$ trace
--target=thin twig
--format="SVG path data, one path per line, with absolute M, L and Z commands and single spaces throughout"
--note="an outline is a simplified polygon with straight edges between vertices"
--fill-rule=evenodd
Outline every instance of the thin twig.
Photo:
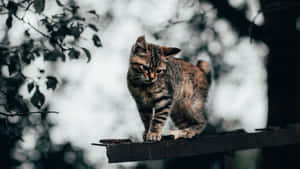
M 19 113 L 10 113 L 0 112 L 0 115 L 3 115 L 8 117 L 21 116 L 26 116 L 32 114 L 48 114 L 53 113 L 57 114 L 60 112 L 52 111 L 36 111 L 38 112 L 33 112 Z
M 22 17 L 23 20 L 25 16 L 30 7 L 33 3 L 35 1 L 33 1 L 29 2 L 29 3 L 25 9 L 25 11 Z
M 31 23 L 24 20 L 24 17 L 26 13 L 27 10 L 28 12 L 28 8 L 32 5 L 33 0 L 27 7 L 25 7 L 20 4 L 17 5 L 20 6 L 24 8 L 25 8 L 25 13 L 23 17 L 19 17 L 18 15 L 14 14 L 15 18 L 31 27 L 33 29 L 40 34 L 45 37 L 49 39 L 51 38 L 50 36 L 42 32 L 37 28 L 32 25 Z M 3 6 L 7 9 L 8 11 L 7 7 L 8 6 Z
M 28 22 L 21 18 L 16 15 L 14 15 L 16 18 L 29 26 L 37 32 L 43 36 L 49 39 L 52 38 L 50 36 L 42 32 L 37 28 L 33 26 L 30 22 Z
M 9 12 L 1 12 L 0 15 L 5 15 L 9 14 Z
M 31 27 L 31 28 L 40 34 L 44 37 L 45 37 L 50 40 L 51 38 L 52 37 L 48 35 L 41 31 L 37 28 L 33 26 L 30 22 L 25 21 L 24 19 L 19 17 L 16 15 L 14 15 L 17 19 Z M 62 50 L 60 51 L 64 51 L 65 50 L 63 46 L 58 42 L 54 43 Z M 47 17 L 46 15 L 45 17 Z

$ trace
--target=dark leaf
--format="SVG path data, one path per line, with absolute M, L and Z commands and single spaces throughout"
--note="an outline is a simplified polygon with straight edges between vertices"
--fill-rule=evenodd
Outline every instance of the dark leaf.
M 85 18 L 83 17 L 78 16 L 74 16 L 73 19 L 83 21 L 85 21 Z
M 45 0 L 34 0 L 34 7 L 37 13 L 40 13 L 44 11 L 45 7 Z
M 20 65 L 19 61 L 18 56 L 14 56 L 10 58 L 9 61 L 8 68 L 10 76 L 11 75 L 14 73 L 15 73 L 20 70 L 20 66 L 19 63 Z
M 30 100 L 33 105 L 39 109 L 41 108 L 45 101 L 45 97 L 40 91 L 38 86 L 37 86 L 35 91 L 33 95 Z
M 78 10 L 80 7 L 74 4 L 72 4 L 70 5 L 72 14 L 76 14 L 78 11 Z
M 24 76 L 23 76 L 19 73 L 10 78 L 3 79 L 0 81 L 5 83 L 3 84 L 9 89 L 18 91 L 18 88 L 23 84 L 25 80 Z
M 32 82 L 28 84 L 27 87 L 29 93 L 33 90 L 34 86 L 34 83 Z
M 97 18 L 99 16 L 96 12 L 95 10 L 91 10 L 87 11 L 87 12 L 96 16 Z
M 14 111 L 20 113 L 24 113 L 29 111 L 27 106 L 22 96 L 18 94 L 13 91 L 9 91 L 6 100 L 7 98 L 7 104 L 5 108 L 8 111 Z
M 14 111 L 16 108 L 16 103 L 15 98 L 14 96 L 16 95 L 15 91 L 11 90 L 10 89 L 7 93 L 6 98 L 6 102 L 7 104 L 5 106 L 6 111 Z
M 98 28 L 93 24 L 88 24 L 88 28 L 89 27 L 96 32 L 98 32 Z
M 68 31 L 69 34 L 73 36 L 74 36 L 75 39 L 77 39 L 81 36 L 80 35 L 83 31 L 83 27 L 80 25 L 71 25 L 69 29 L 71 31 Z
M 51 33 L 52 32 L 54 28 L 54 24 L 50 21 L 49 22 L 49 18 L 43 18 L 40 20 L 43 25 L 45 25 L 45 27 L 46 27 L 48 32 Z
M 82 48 L 82 49 L 86 55 L 88 59 L 87 63 L 88 61 L 89 63 L 91 59 L 91 55 L 89 50 L 83 47 Z
M 57 61 L 57 58 L 61 57 L 64 62 L 64 54 L 57 50 L 52 50 L 54 51 L 47 51 L 44 55 L 44 60 L 49 61 Z
M 34 47 L 34 42 L 31 38 L 29 41 L 25 41 L 21 46 L 22 47 L 20 51 L 19 49 L 19 54 L 21 57 L 21 59 L 24 63 L 29 64 L 30 64 L 33 59 L 34 61 L 34 56 L 32 51 Z
M 50 41 L 48 42 L 50 42 L 52 46 L 54 46 L 59 43 L 59 39 L 60 40 L 62 36 L 59 36 L 57 33 L 58 31 L 53 32 L 55 31 L 51 32 Z
M 80 55 L 80 52 L 74 48 L 70 48 L 70 50 L 68 54 L 68 56 L 72 59 L 78 59 Z
M 24 33 L 24 34 L 26 37 L 30 37 L 30 35 L 29 30 L 25 30 Z
M 46 85 L 47 85 L 47 89 L 50 89 L 55 90 L 57 86 L 58 81 L 57 80 L 55 77 L 51 76 L 47 76 L 47 80 Z
M 63 7 L 64 5 L 58 0 L 56 0 L 57 5 Z
M 27 50 L 28 52 L 32 51 L 30 50 L 33 49 L 34 45 L 34 40 L 32 39 L 29 40 L 24 42 L 22 45 L 23 50 Z
M 41 73 L 45 73 L 45 70 L 43 69 L 39 69 L 40 74 Z
M 95 10 L 90 10 L 87 12 L 95 15 L 97 14 Z
M 17 109 L 17 113 L 19 110 L 19 112 L 24 113 L 28 112 L 29 110 L 25 102 L 24 103 L 24 98 L 20 95 L 17 94 L 15 97 Z
M 48 51 L 50 52 L 46 52 L 44 56 L 44 60 L 49 61 L 56 61 L 57 59 L 57 54 L 56 56 L 57 52 L 53 51 Z
M 9 30 L 12 26 L 12 23 L 13 19 L 12 15 L 8 15 L 8 17 L 6 21 L 6 25 Z
M 94 34 L 92 38 L 93 41 L 95 46 L 100 47 L 102 47 L 102 44 L 100 38 L 99 39 L 98 35 Z
M 36 58 L 33 57 L 35 56 L 31 54 L 33 53 L 26 53 L 26 55 L 24 51 L 22 51 L 20 52 L 21 58 L 21 59 L 25 64 L 29 64 L 32 63 L 30 62 Z
M 38 57 L 42 56 L 41 55 L 38 49 L 37 49 L 33 50 L 33 51 L 32 55 Z
M 18 7 L 17 3 L 16 3 L 12 1 L 8 1 L 7 8 L 9 11 L 9 15 L 14 14 L 12 15 L 16 15 L 17 9 L 18 11 Z

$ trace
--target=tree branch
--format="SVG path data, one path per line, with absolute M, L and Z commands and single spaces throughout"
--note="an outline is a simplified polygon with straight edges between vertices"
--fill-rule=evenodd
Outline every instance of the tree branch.
M 230 5 L 227 0 L 210 0 L 209 3 L 210 1 L 213 5 L 218 11 L 218 15 L 220 18 L 224 18 L 228 20 L 236 31 L 238 32 L 240 36 L 250 36 L 255 39 L 260 40 L 262 40 L 263 39 L 262 34 L 262 27 L 260 26 L 255 25 L 254 23 L 250 21 L 245 17 L 245 12 L 244 14 L 243 10 L 239 10 L 232 7 Z
M 31 23 L 24 20 L 24 17 L 26 13 L 29 9 L 29 8 L 33 3 L 33 1 L 28 3 L 29 4 L 25 7 L 21 4 L 24 2 L 26 1 L 24 1 L 17 4 L 17 5 L 22 8 L 24 8 L 25 13 L 24 14 L 22 17 L 20 17 L 15 13 L 12 15 L 16 17 L 15 18 L 31 27 L 34 30 L 43 36 L 49 39 L 51 38 L 50 36 L 41 31 L 37 28 L 32 25 Z M 6 5 L 3 5 L 3 6 L 7 11 L 8 9 L 8 14 L 9 12 L 9 10 Z
M 50 36 L 42 32 L 37 28 L 33 26 L 30 22 L 28 22 L 16 15 L 14 15 L 16 18 L 29 26 L 37 32 L 43 36 L 49 39 L 52 38 Z
M 7 116 L 7 117 L 22 116 L 26 116 L 32 114 L 48 114 L 53 113 L 57 114 L 60 112 L 52 111 L 36 111 L 38 112 L 33 112 L 19 113 L 10 113 L 0 112 L 0 115 Z

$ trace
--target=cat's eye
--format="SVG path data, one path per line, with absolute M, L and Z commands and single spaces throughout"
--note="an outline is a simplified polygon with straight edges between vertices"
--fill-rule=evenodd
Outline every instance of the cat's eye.
M 140 73 L 144 71 L 148 71 L 149 69 L 150 68 L 140 63 L 138 63 L 132 62 L 131 64 L 133 69 L 137 72 L 141 72 Z

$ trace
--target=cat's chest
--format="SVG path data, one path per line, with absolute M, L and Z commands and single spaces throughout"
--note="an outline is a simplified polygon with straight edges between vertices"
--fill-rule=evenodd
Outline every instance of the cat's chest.
M 149 106 L 153 106 L 153 104 L 154 100 L 155 100 L 165 94 L 165 93 L 161 85 L 153 85 L 153 86 L 145 88 L 134 88 L 132 92 L 133 96 L 134 96 L 136 101 L 141 104 Z

